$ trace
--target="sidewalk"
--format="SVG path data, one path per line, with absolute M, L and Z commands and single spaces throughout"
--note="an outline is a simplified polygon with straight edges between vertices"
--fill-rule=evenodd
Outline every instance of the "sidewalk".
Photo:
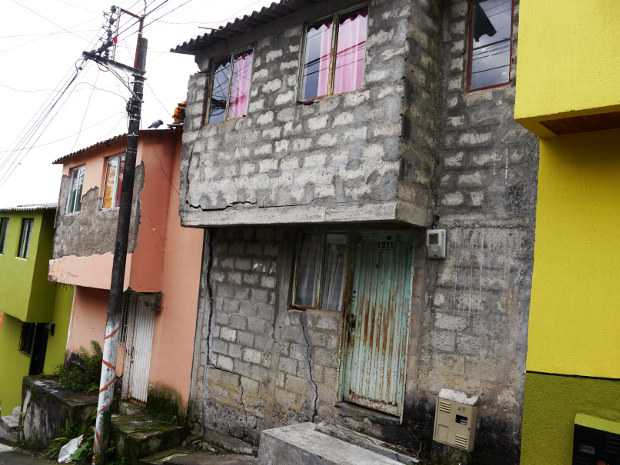
M 0 445 L 0 465 L 53 465 L 55 462 L 42 459 L 35 457 L 17 449 L 1 444 Z

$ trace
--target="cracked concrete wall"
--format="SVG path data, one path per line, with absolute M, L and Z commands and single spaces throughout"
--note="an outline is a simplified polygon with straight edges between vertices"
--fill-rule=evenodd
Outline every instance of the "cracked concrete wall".
M 318 2 L 252 33 L 232 40 L 229 48 L 216 46 L 197 58 L 201 71 L 190 79 L 184 145 L 181 212 L 184 224 L 198 226 L 241 224 L 290 223 L 346 221 L 401 220 L 412 224 L 425 225 L 429 224 L 430 182 L 429 144 L 432 138 L 427 124 L 418 124 L 413 132 L 402 116 L 407 106 L 417 107 L 415 122 L 427 121 L 429 106 L 421 85 L 415 87 L 417 98 L 407 100 L 404 78 L 410 49 L 417 46 L 416 38 L 407 35 L 415 7 L 427 8 L 425 1 L 375 0 L 370 2 L 365 78 L 363 89 L 325 98 L 310 104 L 298 104 L 297 99 L 299 68 L 304 22 L 315 20 L 357 2 L 340 0 Z M 250 47 L 255 51 L 248 116 L 219 124 L 203 124 L 209 61 Z M 419 82 L 434 82 L 434 74 L 421 55 L 415 63 Z
M 114 248 L 118 218 L 118 209 L 101 209 L 101 193 L 98 185 L 82 193 L 81 206 L 81 212 L 74 214 L 64 213 L 71 186 L 71 178 L 65 174 L 62 178 L 59 197 L 59 206 L 56 217 L 56 229 L 54 237 L 53 259 L 71 255 L 82 256 L 110 253 L 114 253 Z M 131 221 L 129 235 L 128 252 L 133 252 L 135 248 L 140 219 L 140 194 L 144 185 L 144 166 L 142 162 L 136 167 Z

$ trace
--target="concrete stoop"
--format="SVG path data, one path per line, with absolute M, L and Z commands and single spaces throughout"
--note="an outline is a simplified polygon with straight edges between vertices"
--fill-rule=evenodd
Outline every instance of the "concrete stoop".
M 252 456 L 233 454 L 216 454 L 208 452 L 198 452 L 180 449 L 176 449 L 159 453 L 147 458 L 141 460 L 140 465 L 256 465 L 256 458 Z
M 152 455 L 158 452 L 178 447 L 186 437 L 186 431 L 185 427 L 151 418 L 147 415 L 142 413 L 134 413 L 130 415 L 112 415 L 112 440 L 116 447 L 117 456 L 125 458 L 127 465 L 138 465 L 141 459 Z
M 346 434 L 346 441 L 330 433 L 321 432 L 314 423 L 302 423 L 268 430 L 262 431 L 258 456 L 258 465 L 401 465 L 418 463 L 417 458 L 409 457 L 384 447 L 368 437 L 357 433 Z M 344 432 L 334 429 L 334 433 L 344 436 Z M 372 449 L 366 448 L 366 444 L 370 445 Z M 352 438 L 357 444 L 351 443 Z M 323 425 L 324 430 L 329 429 Z
M 0 417 L 0 441 L 7 442 L 5 443 L 13 444 L 17 443 L 19 439 L 21 407 L 16 407 L 13 411 L 11 415 L 8 415 Z

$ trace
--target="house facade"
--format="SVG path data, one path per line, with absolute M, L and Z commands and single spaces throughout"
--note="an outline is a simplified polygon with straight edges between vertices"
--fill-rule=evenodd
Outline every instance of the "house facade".
M 67 331 L 67 324 L 73 295 L 71 287 L 56 285 L 47 281 L 47 262 L 51 258 L 54 226 L 55 205 L 33 205 L 0 210 L 0 371 L 2 378 L 0 385 L 0 416 L 10 416 L 13 409 L 21 404 L 21 389 L 23 376 L 42 374 L 51 374 L 63 362 Z
M 191 397 L 192 413 L 198 424 L 257 442 L 262 429 L 303 421 L 333 422 L 450 463 L 518 463 L 535 212 L 537 139 L 513 120 L 518 2 L 495 0 L 477 2 L 374 0 L 367 2 L 285 0 L 176 47 L 174 51 L 194 55 L 200 71 L 190 78 L 181 167 L 180 213 L 183 225 L 206 228 Z M 471 454 L 432 441 L 436 396 L 443 387 L 480 397 L 475 445 Z M 444 259 L 427 258 L 426 233 L 429 228 L 446 230 L 447 252 Z
M 174 391 L 183 405 L 187 405 L 190 381 L 203 236 L 202 231 L 181 227 L 177 208 L 178 198 L 181 129 L 157 129 L 140 131 L 125 284 L 124 322 L 121 337 L 121 345 L 116 366 L 118 376 L 122 376 L 123 398 L 146 402 L 150 388 L 163 388 Z M 90 348 L 92 341 L 103 342 L 123 169 L 127 137 L 123 134 L 59 158 L 56 163 L 64 165 L 54 239 L 54 252 L 49 264 L 49 280 L 73 286 L 75 290 L 66 352 L 77 352 L 81 348 Z
M 620 88 L 618 77 L 618 43 L 620 39 L 620 7 L 611 0 L 587 5 L 580 2 L 547 2 L 523 1 L 521 9 L 520 43 L 515 118 L 540 138 L 536 231 L 532 293 L 529 326 L 522 438 L 522 465 L 546 463 L 555 465 L 617 463 L 620 459 L 620 336 L 618 273 L 620 254 L 616 245 L 618 238 L 618 200 L 620 196 Z

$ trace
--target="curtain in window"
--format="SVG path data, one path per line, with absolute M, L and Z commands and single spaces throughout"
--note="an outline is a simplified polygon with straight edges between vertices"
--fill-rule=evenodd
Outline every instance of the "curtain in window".
M 337 47 L 335 77 L 334 78 L 334 93 L 341 93 L 355 90 L 361 88 L 363 84 L 365 61 L 365 55 L 367 35 L 367 23 L 368 17 L 366 8 L 364 9 L 341 17 L 339 23 Z
M 305 53 L 303 76 L 303 96 L 304 100 L 310 100 L 314 98 L 327 95 L 329 91 L 329 80 L 331 60 L 332 32 L 332 25 L 331 18 L 322 23 L 313 26 L 309 28 L 306 34 Z
M 326 310 L 341 310 L 341 299 L 344 280 L 344 272 L 346 252 L 346 236 L 333 234 L 328 234 L 326 239 L 325 256 L 325 261 L 322 278 L 320 308 Z
M 251 50 L 235 57 L 233 64 L 233 73 L 228 113 L 228 118 L 233 118 L 246 116 L 249 102 L 253 53 Z
M 316 304 L 317 286 L 319 281 L 322 253 L 321 254 L 322 236 L 317 234 L 308 234 L 303 236 L 302 242 L 299 249 L 299 257 L 297 262 L 295 296 L 295 305 L 314 307 Z

